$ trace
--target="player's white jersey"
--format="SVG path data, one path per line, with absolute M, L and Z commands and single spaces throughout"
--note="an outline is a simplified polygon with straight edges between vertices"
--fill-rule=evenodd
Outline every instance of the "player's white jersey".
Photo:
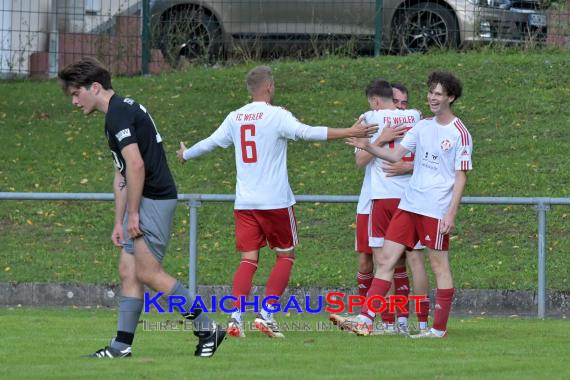
M 373 161 L 373 167 L 371 171 L 371 199 L 382 199 L 401 198 L 408 183 L 411 177 L 411 174 L 387 177 L 383 169 L 385 161 L 376 157 Z M 406 110 L 399 110 L 386 110 L 370 111 L 365 114 L 365 119 L 367 124 L 377 124 L 379 129 L 375 135 L 370 139 L 371 142 L 376 140 L 381 133 L 387 122 L 390 122 L 390 127 L 393 128 L 399 126 L 403 126 L 410 129 L 420 120 L 420 113 L 416 110 L 412 109 Z M 393 150 L 396 145 L 400 143 L 401 139 L 398 139 L 386 145 Z M 409 154 L 402 159 L 405 161 L 414 161 L 414 154 Z
M 358 201 L 357 208 L 357 214 L 369 214 L 371 206 L 371 173 L 373 164 L 373 160 L 370 160 L 367 164 L 364 169 L 364 176 L 362 185 Z M 367 113 L 360 115 L 359 119 L 363 119 L 366 123 L 366 114 L 373 111 L 368 111 Z M 361 149 L 355 148 L 355 155 Z
M 233 144 L 235 148 L 235 156 L 237 176 L 235 209 L 271 209 L 286 208 L 296 203 L 288 181 L 287 162 L 287 140 L 307 139 L 307 131 L 316 132 L 315 128 L 306 125 L 300 122 L 288 111 L 280 107 L 273 106 L 264 102 L 252 102 L 229 114 L 221 125 L 209 138 L 218 146 L 226 148 Z M 311 139 L 326 140 L 326 128 L 322 128 L 322 132 L 318 138 L 313 135 Z
M 460 119 L 456 118 L 450 123 L 446 125 L 440 125 L 433 118 L 422 120 L 406 134 L 400 145 L 415 153 L 414 170 L 412 177 L 399 206 L 400 209 L 435 218 L 442 219 L 450 206 L 455 178 L 455 172 L 460 170 L 465 171 L 472 170 L 472 137 Z
M 369 214 L 371 205 L 371 173 L 373 165 L 372 159 L 365 167 L 364 172 L 364 177 L 358 202 L 357 207 L 357 214 Z

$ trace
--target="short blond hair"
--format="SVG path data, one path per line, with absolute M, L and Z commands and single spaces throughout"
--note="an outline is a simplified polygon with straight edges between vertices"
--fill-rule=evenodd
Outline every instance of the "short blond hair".
M 273 77 L 271 68 L 267 66 L 257 66 L 248 72 L 246 76 L 246 83 L 247 89 L 251 95 L 256 92 L 260 89 L 262 85 L 268 81 L 273 81 Z

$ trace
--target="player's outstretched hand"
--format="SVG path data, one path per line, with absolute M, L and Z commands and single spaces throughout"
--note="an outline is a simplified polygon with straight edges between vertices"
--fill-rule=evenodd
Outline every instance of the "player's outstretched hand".
M 358 138 L 370 137 L 377 132 L 378 128 L 376 124 L 370 124 L 370 125 L 365 123 L 361 117 L 353 125 L 349 130 L 351 137 L 360 137 Z
M 184 143 L 182 142 L 180 142 L 180 149 L 176 151 L 177 160 L 183 164 L 186 162 L 183 157 L 183 154 L 186 149 L 187 149 Z
M 363 139 L 355 137 L 345 138 L 346 145 L 347 144 L 359 149 L 365 150 L 369 143 L 366 139 Z
M 400 125 L 397 125 L 393 127 L 390 126 L 390 122 L 387 122 L 381 132 L 375 143 L 380 144 L 384 144 L 388 142 L 391 142 L 397 139 L 403 138 L 408 128 Z
M 386 127 L 383 128 L 381 133 L 380 134 L 380 135 L 376 141 L 386 141 L 390 142 L 399 139 L 403 138 L 406 133 L 407 129 L 407 128 L 402 126 L 391 128 L 390 128 L 389 124 L 386 124 Z

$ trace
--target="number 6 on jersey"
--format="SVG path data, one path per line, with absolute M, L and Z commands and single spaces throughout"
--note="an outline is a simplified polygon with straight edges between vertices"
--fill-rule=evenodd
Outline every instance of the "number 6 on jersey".
M 241 125 L 240 132 L 241 147 L 242 155 L 242 159 L 244 163 L 257 163 L 257 154 L 255 141 L 250 139 L 255 136 L 255 124 L 245 124 Z M 245 138 L 250 138 L 249 141 Z

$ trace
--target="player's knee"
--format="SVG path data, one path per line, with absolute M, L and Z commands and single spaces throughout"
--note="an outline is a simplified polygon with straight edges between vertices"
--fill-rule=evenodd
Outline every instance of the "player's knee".
M 402 255 L 397 261 L 395 265 L 397 266 L 395 267 L 404 267 L 406 266 L 406 262 L 405 255 Z
M 419 265 L 423 266 L 424 264 L 424 260 L 422 254 L 415 253 L 409 252 L 406 256 L 407 263 L 411 266 L 419 266 Z
M 277 258 L 289 258 L 294 260 L 295 258 L 295 252 L 294 250 L 290 250 L 288 251 L 276 251 L 276 254 Z
M 359 259 L 359 263 L 358 268 L 359 266 L 359 272 L 364 273 L 369 273 L 373 271 L 374 267 L 374 263 L 372 257 L 372 255 L 361 255 Z
M 148 268 L 142 267 L 137 267 L 136 273 L 136 277 L 139 282 L 140 280 L 140 282 L 148 285 L 151 284 L 153 277 L 154 277 L 152 271 L 151 272 Z
M 419 273 L 417 274 L 425 273 L 425 266 L 423 260 L 419 260 L 416 258 L 407 261 L 410 268 L 413 273 Z
M 361 273 L 369 273 L 373 272 L 374 266 L 371 264 L 365 263 L 367 264 L 360 264 L 358 270 Z
M 378 265 L 379 266 L 387 268 L 391 268 L 394 269 L 399 258 L 398 256 L 394 256 L 388 252 L 382 251 L 377 255 L 375 255 L 375 260 Z
M 448 264 L 448 263 L 441 261 L 436 260 L 432 260 L 431 263 L 431 267 L 433 272 L 436 277 L 441 276 L 450 276 L 450 268 Z
M 130 265 L 129 264 L 121 263 L 118 268 L 119 276 L 121 280 L 121 282 L 136 280 L 136 276 L 134 268 Z
M 242 261 L 243 260 L 247 260 L 258 261 L 259 257 L 259 250 L 256 250 L 254 251 L 240 252 Z
M 276 258 L 276 263 L 283 262 L 283 263 L 287 262 L 291 264 L 292 265 L 294 265 L 295 261 L 295 257 L 294 253 L 290 253 L 278 252 Z

